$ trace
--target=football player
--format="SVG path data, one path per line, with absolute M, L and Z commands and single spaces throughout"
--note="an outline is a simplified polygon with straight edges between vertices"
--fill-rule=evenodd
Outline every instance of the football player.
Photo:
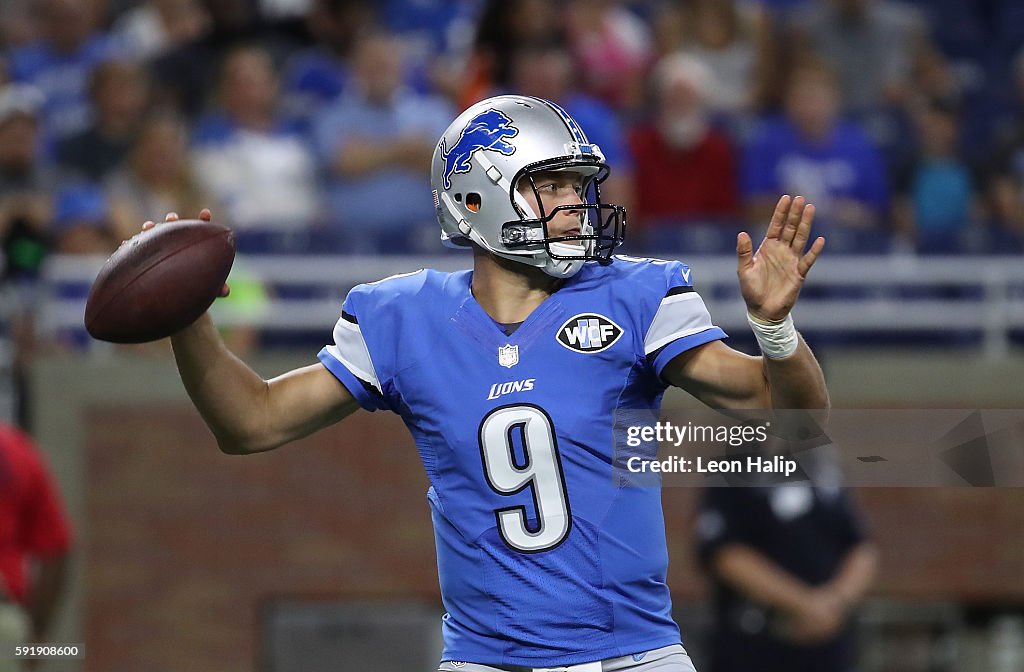
M 752 357 L 727 348 L 694 286 L 690 269 L 680 262 L 614 256 L 624 234 L 625 211 L 600 199 L 600 184 L 609 174 L 601 152 L 562 108 L 543 99 L 502 95 L 471 106 L 450 125 L 435 149 L 432 168 L 433 196 L 444 244 L 472 250 L 473 269 L 449 274 L 421 269 L 351 289 L 320 362 L 266 381 L 228 351 L 206 315 L 171 339 L 184 386 L 226 453 L 267 451 L 341 420 L 359 408 L 397 412 L 412 433 L 431 484 L 427 494 L 434 526 L 444 614 L 442 670 L 481 672 L 553 668 L 584 672 L 620 670 L 678 672 L 693 671 L 671 614 L 661 493 L 655 488 L 617 487 L 612 477 L 614 411 L 657 408 L 668 385 L 679 386 L 710 406 L 722 408 L 826 408 L 829 400 L 821 370 L 788 315 L 825 241 L 819 238 L 806 250 L 814 208 L 800 197 L 781 197 L 757 252 L 746 232 L 737 236 L 739 285 L 764 356 Z

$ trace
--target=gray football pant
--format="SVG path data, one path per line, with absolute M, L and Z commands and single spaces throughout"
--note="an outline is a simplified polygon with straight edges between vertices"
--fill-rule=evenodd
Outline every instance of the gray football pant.
M 697 672 L 682 645 L 676 644 L 646 652 L 639 661 L 631 655 L 605 660 L 601 662 L 601 672 Z M 498 667 L 471 663 L 456 664 L 449 660 L 440 664 L 439 672 L 533 672 L 537 670 L 545 670 L 573 672 L 575 666 L 548 668 L 535 668 L 519 666 L 502 666 Z

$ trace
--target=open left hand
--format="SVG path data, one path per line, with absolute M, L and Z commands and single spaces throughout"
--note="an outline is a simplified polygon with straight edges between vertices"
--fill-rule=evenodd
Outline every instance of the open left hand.
M 819 236 L 804 254 L 815 210 L 813 204 L 806 203 L 802 196 L 791 197 L 786 194 L 779 199 L 764 239 L 754 254 L 751 237 L 745 231 L 739 234 L 737 240 L 738 274 L 741 292 L 751 316 L 764 321 L 779 321 L 785 319 L 795 303 L 807 274 L 825 245 L 825 239 Z

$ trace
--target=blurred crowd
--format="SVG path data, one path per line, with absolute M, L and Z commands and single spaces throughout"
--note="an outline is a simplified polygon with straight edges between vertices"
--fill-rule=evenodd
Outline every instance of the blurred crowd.
M 429 161 L 440 133 L 461 109 L 488 95 L 516 92 L 554 100 L 577 119 L 614 168 L 602 194 L 630 212 L 625 253 L 659 255 L 732 254 L 737 230 L 761 231 L 779 194 L 803 194 L 817 205 L 816 230 L 828 237 L 829 253 L 1008 254 L 1024 252 L 1024 5 L 1012 0 L 444 0 L 5 0 L 0 3 L 0 354 L 0 384 L 53 341 L 76 348 L 92 343 L 80 328 L 39 338 L 39 306 L 53 298 L 84 301 L 89 286 L 35 282 L 48 255 L 107 255 L 148 220 L 172 211 L 193 218 L 205 206 L 234 229 L 241 253 L 436 254 L 442 250 L 429 192 Z M 277 291 L 236 263 L 227 307 L 243 315 L 259 315 Z M 254 329 L 235 328 L 226 337 L 242 350 L 262 342 Z
M 237 230 L 242 252 L 403 253 L 439 250 L 428 185 L 429 159 L 438 136 L 458 110 L 487 95 L 515 91 L 554 100 L 574 115 L 614 168 L 604 194 L 630 210 L 628 251 L 722 252 L 731 249 L 737 229 L 759 225 L 780 193 L 803 193 L 818 206 L 818 229 L 829 237 L 832 252 L 984 253 L 1020 251 L 1024 232 L 1024 4 L 1010 0 L 580 0 L 5 0 L 0 9 L 0 228 L 7 276 L 33 273 L 47 253 L 107 253 L 148 219 L 173 211 L 192 217 L 205 205 Z

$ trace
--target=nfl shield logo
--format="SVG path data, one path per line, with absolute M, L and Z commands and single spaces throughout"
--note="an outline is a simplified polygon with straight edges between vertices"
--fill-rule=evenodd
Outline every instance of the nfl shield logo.
M 498 361 L 501 366 L 508 368 L 515 366 L 519 362 L 518 345 L 508 344 L 498 349 Z

